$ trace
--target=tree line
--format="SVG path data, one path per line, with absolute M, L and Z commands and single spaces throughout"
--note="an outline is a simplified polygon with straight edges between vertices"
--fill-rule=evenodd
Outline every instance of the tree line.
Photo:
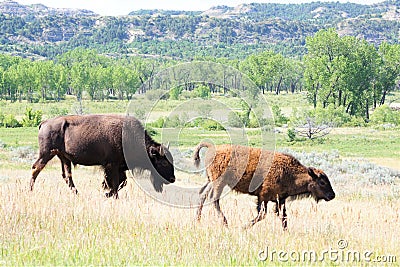
M 58 57 L 54 60 L 33 60 L 2 54 L 0 54 L 0 99 L 10 100 L 12 102 L 25 100 L 32 102 L 51 100 L 58 101 L 62 100 L 66 94 L 71 95 L 75 95 L 78 99 L 82 98 L 82 93 L 86 92 L 91 100 L 104 100 L 109 98 L 124 99 L 130 99 L 142 82 L 151 72 L 154 62 L 148 64 L 146 60 L 138 58 L 129 58 L 116 60 L 109 57 L 98 54 L 95 50 L 75 49 L 64 54 Z
M 314 37 L 308 37 L 306 43 L 308 52 L 304 59 L 304 85 L 307 90 L 309 97 L 315 108 L 319 103 L 325 108 L 329 105 L 343 109 L 347 114 L 361 116 L 368 120 L 370 115 L 369 112 L 371 109 L 384 104 L 387 96 L 391 92 L 399 88 L 400 70 L 400 44 L 390 45 L 384 42 L 377 47 L 369 43 L 365 40 L 350 36 L 346 36 L 340 37 L 334 29 L 329 29 L 320 31 Z
M 370 110 L 384 104 L 388 94 L 399 88 L 400 66 L 400 45 L 383 42 L 377 47 L 363 39 L 350 36 L 341 36 L 333 29 L 321 30 L 313 36 L 306 39 L 307 54 L 301 59 L 287 57 L 270 50 L 248 56 L 244 60 L 208 57 L 198 57 L 197 60 L 220 62 L 229 65 L 247 75 L 258 86 L 260 93 L 273 92 L 277 95 L 283 91 L 292 92 L 305 91 L 314 107 L 320 106 L 324 108 L 332 106 L 354 116 L 360 116 L 368 120 Z M 182 63 L 177 59 L 161 60 L 160 58 L 122 57 L 115 58 L 109 55 L 100 54 L 96 51 L 79 48 L 58 56 L 53 60 L 32 60 L 0 53 L 0 99 L 15 101 L 27 100 L 28 102 L 45 101 L 61 101 L 66 94 L 75 95 L 79 100 L 85 93 L 91 100 L 122 99 L 130 99 L 153 74 L 172 65 Z M 197 87 L 185 85 L 177 94 L 185 90 L 193 91 Z M 211 93 L 216 92 L 215 85 L 207 84 Z M 154 89 L 150 86 L 143 92 Z M 226 88 L 222 88 L 222 92 L 226 93 Z M 176 93 L 170 96 L 177 98 Z

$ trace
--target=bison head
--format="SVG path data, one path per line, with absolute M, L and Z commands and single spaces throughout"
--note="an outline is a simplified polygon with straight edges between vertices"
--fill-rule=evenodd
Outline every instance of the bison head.
M 175 183 L 174 167 L 173 164 L 173 159 L 168 147 L 162 145 L 154 144 L 148 147 L 148 154 L 151 162 L 154 168 L 151 176 L 152 182 L 154 187 L 157 192 L 161 192 L 163 188 L 163 184 Z
M 308 173 L 311 177 L 311 181 L 308 185 L 308 189 L 311 193 L 317 202 L 324 198 L 325 201 L 329 201 L 335 198 L 335 194 L 333 190 L 329 180 L 327 176 L 322 170 L 311 167 L 308 168 Z

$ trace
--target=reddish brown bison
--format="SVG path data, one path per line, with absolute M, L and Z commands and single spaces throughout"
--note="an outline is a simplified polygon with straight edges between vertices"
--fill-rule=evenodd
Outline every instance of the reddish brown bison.
M 276 203 L 276 212 L 281 211 L 282 223 L 283 228 L 287 229 L 287 218 L 285 204 L 285 200 L 289 197 L 303 195 L 310 195 L 314 197 L 317 202 L 322 199 L 329 201 L 334 199 L 335 195 L 327 175 L 321 170 L 311 167 L 305 167 L 296 159 L 293 156 L 276 152 L 236 145 L 221 145 L 215 146 L 206 142 L 201 142 L 194 151 L 194 159 L 197 167 L 200 161 L 199 153 L 202 147 L 208 147 L 205 158 L 206 173 L 209 181 L 200 189 L 200 203 L 197 213 L 197 219 L 200 220 L 203 204 L 209 194 L 219 215 L 223 218 L 223 223 L 227 225 L 227 221 L 224 215 L 220 209 L 219 199 L 225 186 L 227 185 L 234 190 L 241 193 L 257 196 L 257 206 L 258 216 L 251 221 L 249 226 L 251 226 L 265 217 L 266 204 L 270 201 Z
M 98 165 L 102 166 L 105 176 L 103 187 L 111 190 L 105 196 L 118 198 L 118 192 L 126 183 L 126 176 L 125 171 L 129 169 L 150 170 L 152 183 L 156 191 L 162 191 L 164 184 L 173 183 L 175 180 L 172 156 L 167 147 L 154 141 L 146 132 L 138 119 L 129 116 L 107 115 L 74 115 L 58 117 L 44 121 L 39 127 L 39 157 L 32 167 L 32 175 L 30 185 L 31 191 L 39 173 L 52 158 L 57 155 L 61 161 L 62 176 L 72 191 L 78 193 L 72 180 L 71 163 L 89 166 Z

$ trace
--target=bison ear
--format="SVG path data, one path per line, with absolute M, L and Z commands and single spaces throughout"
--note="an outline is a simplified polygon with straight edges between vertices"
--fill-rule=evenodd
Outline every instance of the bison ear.
M 319 177 L 318 176 L 315 172 L 315 168 L 313 167 L 308 167 L 308 174 L 313 178 L 311 179 L 315 180 Z
M 148 152 L 150 157 L 152 157 L 152 158 L 157 156 L 158 154 L 159 156 L 159 151 L 157 147 L 151 146 L 150 145 L 149 150 Z

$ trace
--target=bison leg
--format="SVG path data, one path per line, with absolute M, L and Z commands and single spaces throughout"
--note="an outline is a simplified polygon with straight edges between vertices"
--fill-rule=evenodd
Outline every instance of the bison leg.
M 118 191 L 122 189 L 122 188 L 126 186 L 127 182 L 127 178 L 126 174 L 124 170 L 119 170 L 119 182 Z
M 41 172 L 48 162 L 49 161 L 55 156 L 50 154 L 48 155 L 40 155 L 38 160 L 32 165 L 32 174 L 30 182 L 30 189 L 32 192 L 34 185 L 35 181 L 40 172 Z
M 280 199 L 278 204 L 279 206 L 279 210 L 282 216 L 281 218 L 282 220 L 282 224 L 283 230 L 287 230 L 287 217 L 286 210 L 285 199 Z
M 217 211 L 218 215 L 223 219 L 223 223 L 226 227 L 228 225 L 227 220 L 220 208 L 219 200 L 223 190 L 224 186 L 220 185 L 222 184 L 216 184 L 218 185 L 213 185 L 212 188 L 213 188 L 211 198 L 214 199 L 214 206 Z
M 251 227 L 256 223 L 264 219 L 266 215 L 266 205 L 267 203 L 259 198 L 258 197 L 257 206 L 257 215 L 254 219 L 250 221 L 251 222 L 244 227 L 246 229 L 247 229 Z
M 219 202 L 219 198 L 214 201 L 214 205 L 220 217 L 222 217 L 223 221 L 223 223 L 226 227 L 228 225 L 227 220 L 225 216 L 221 210 L 220 207 Z
M 201 214 L 204 203 L 207 198 L 209 194 L 212 189 L 212 184 L 211 182 L 207 182 L 200 190 L 199 195 L 200 193 L 200 201 L 196 216 L 198 221 L 200 221 L 201 217 Z
M 71 190 L 76 194 L 78 193 L 78 192 L 74 184 L 72 177 L 71 165 L 71 161 L 67 159 L 59 157 L 62 163 L 63 177 L 66 182 Z M 67 177 L 65 177 L 65 169 L 67 173 Z
M 119 184 L 118 191 L 122 189 L 122 188 L 126 186 L 127 182 L 127 178 L 126 174 L 124 170 L 120 169 L 119 172 Z M 110 187 L 107 183 L 106 179 L 104 179 L 102 183 L 102 187 L 104 190 L 109 189 L 110 189 Z
M 106 180 L 104 179 L 102 183 L 102 186 L 103 190 L 109 189 L 108 185 Z
M 118 197 L 118 188 L 120 179 L 119 176 L 120 172 L 119 172 L 118 168 L 117 168 L 111 164 L 108 165 L 104 167 L 104 168 L 106 184 L 110 188 L 110 192 L 105 194 L 105 196 L 109 198 L 109 197 L 114 196 L 115 199 L 119 198 Z
M 62 176 L 65 182 L 68 183 L 68 180 L 65 174 L 65 170 L 64 163 L 60 157 L 59 158 L 61 162 L 61 164 Z
M 278 217 L 280 213 L 279 212 L 279 206 L 277 201 L 273 201 L 274 205 L 275 204 L 274 212 Z

